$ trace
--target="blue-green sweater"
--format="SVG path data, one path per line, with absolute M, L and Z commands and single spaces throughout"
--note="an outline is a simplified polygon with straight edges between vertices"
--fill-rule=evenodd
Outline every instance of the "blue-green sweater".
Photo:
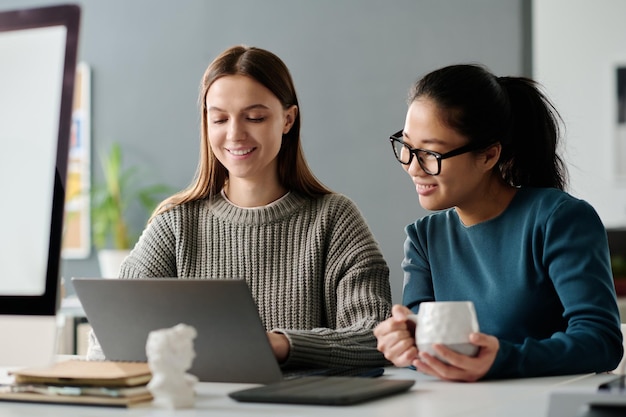
M 500 342 L 500 350 L 486 378 L 526 377 L 606 371 L 613 370 L 620 361 L 623 351 L 619 314 L 611 271 L 606 230 L 594 209 L 587 203 L 557 189 L 521 188 L 505 211 L 496 218 L 468 227 L 462 224 L 455 209 L 450 209 L 428 215 L 407 226 L 403 266 L 405 277 L 403 295 L 403 303 L 417 313 L 421 301 L 472 300 L 475 304 L 481 332 L 496 336 Z

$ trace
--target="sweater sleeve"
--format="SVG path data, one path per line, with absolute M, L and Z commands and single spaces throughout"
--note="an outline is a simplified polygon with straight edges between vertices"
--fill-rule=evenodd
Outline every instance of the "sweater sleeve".
M 391 294 L 389 280 L 389 270 L 376 241 L 360 212 L 352 202 L 343 196 L 339 204 L 333 206 L 325 220 L 330 223 L 329 232 L 326 237 L 328 250 L 323 284 L 325 297 L 323 306 L 328 323 L 327 327 L 304 330 L 276 329 L 286 335 L 290 342 L 291 348 L 289 356 L 283 366 L 309 366 L 313 363 L 320 367 L 343 366 L 383 366 L 389 364 L 377 349 L 373 328 L 390 315 L 391 303 Z
M 544 236 L 543 267 L 547 269 L 564 309 L 563 316 L 567 322 L 566 331 L 554 333 L 550 338 L 540 340 L 527 338 L 519 345 L 500 340 L 500 350 L 487 377 L 524 377 L 610 371 L 616 367 L 622 356 L 623 350 L 618 311 L 610 267 L 605 229 L 593 208 L 583 201 L 571 200 L 562 203 L 552 212 L 546 225 Z
M 152 220 L 144 230 L 138 241 L 128 257 L 125 259 L 120 268 L 120 278 L 126 278 L 157 277 L 177 277 L 176 258 L 176 241 L 171 222 L 173 217 L 169 211 Z

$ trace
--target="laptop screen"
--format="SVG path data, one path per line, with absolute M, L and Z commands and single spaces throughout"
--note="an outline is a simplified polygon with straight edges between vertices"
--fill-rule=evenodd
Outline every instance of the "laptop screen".
M 0 314 L 0 332 L 4 341 L 13 337 L 7 337 L 2 326 L 12 316 L 55 316 L 57 307 L 57 301 L 66 173 L 71 126 L 71 117 L 77 49 L 80 9 L 73 5 L 56 6 L 0 12 L 0 194 L 4 197 L 0 208 Z M 6 357 L 4 347 L 0 347 L 0 362 Z

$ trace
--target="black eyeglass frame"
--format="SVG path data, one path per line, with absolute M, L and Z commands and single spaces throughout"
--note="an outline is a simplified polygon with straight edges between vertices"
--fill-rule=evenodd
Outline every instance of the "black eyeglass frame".
M 397 161 L 404 165 L 410 165 L 414 156 L 415 156 L 422 170 L 427 174 L 433 176 L 439 175 L 441 171 L 441 161 L 448 158 L 456 156 L 473 151 L 487 148 L 494 144 L 487 145 L 476 143 L 470 143 L 450 151 L 443 154 L 434 151 L 418 148 L 413 148 L 406 143 L 401 139 L 403 136 L 403 130 L 400 130 L 389 137 L 390 142 L 395 158 L 396 156 Z M 420 159 L 417 155 L 418 152 L 423 152 L 435 157 L 437 164 L 437 171 L 435 172 L 431 171 L 425 167 Z M 409 150 L 409 161 L 405 163 L 400 158 L 396 151 L 394 144 L 395 141 L 401 144 Z

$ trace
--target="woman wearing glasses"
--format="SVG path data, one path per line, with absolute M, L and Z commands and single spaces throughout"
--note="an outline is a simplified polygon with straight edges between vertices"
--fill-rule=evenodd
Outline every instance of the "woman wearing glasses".
M 390 315 L 391 299 L 388 268 L 378 245 L 360 212 L 350 199 L 329 190 L 315 178 L 306 163 L 300 141 L 300 108 L 291 76 L 283 61 L 271 52 L 256 47 L 236 46 L 224 51 L 209 65 L 202 79 L 200 100 L 201 120 L 200 158 L 196 177 L 191 186 L 167 199 L 159 206 L 132 252 L 121 266 L 120 274 L 122 278 L 171 277 L 206 279 L 225 279 L 244 278 L 250 287 L 276 357 L 284 367 L 380 366 L 388 363 L 377 349 L 372 328 Z M 98 357 L 97 342 L 93 340 L 91 357 Z
M 392 316 L 375 328 L 379 350 L 397 366 L 414 366 L 420 371 L 446 380 L 473 381 L 485 378 L 506 378 L 609 371 L 616 367 L 622 356 L 620 321 L 610 266 L 606 232 L 597 214 L 589 204 L 566 193 L 566 170 L 557 152 L 559 144 L 559 115 L 533 80 L 520 77 L 496 77 L 480 65 L 455 65 L 436 70 L 418 81 L 411 91 L 404 129 L 390 137 L 395 157 L 412 179 L 422 207 L 435 212 L 407 226 L 405 244 L 403 306 L 393 306 Z M 463 356 L 439 344 L 434 350 L 445 362 L 416 348 L 413 323 L 406 316 L 417 311 L 422 301 L 472 300 L 475 305 L 482 332 L 471 334 L 470 341 L 480 349 L 475 357 Z

